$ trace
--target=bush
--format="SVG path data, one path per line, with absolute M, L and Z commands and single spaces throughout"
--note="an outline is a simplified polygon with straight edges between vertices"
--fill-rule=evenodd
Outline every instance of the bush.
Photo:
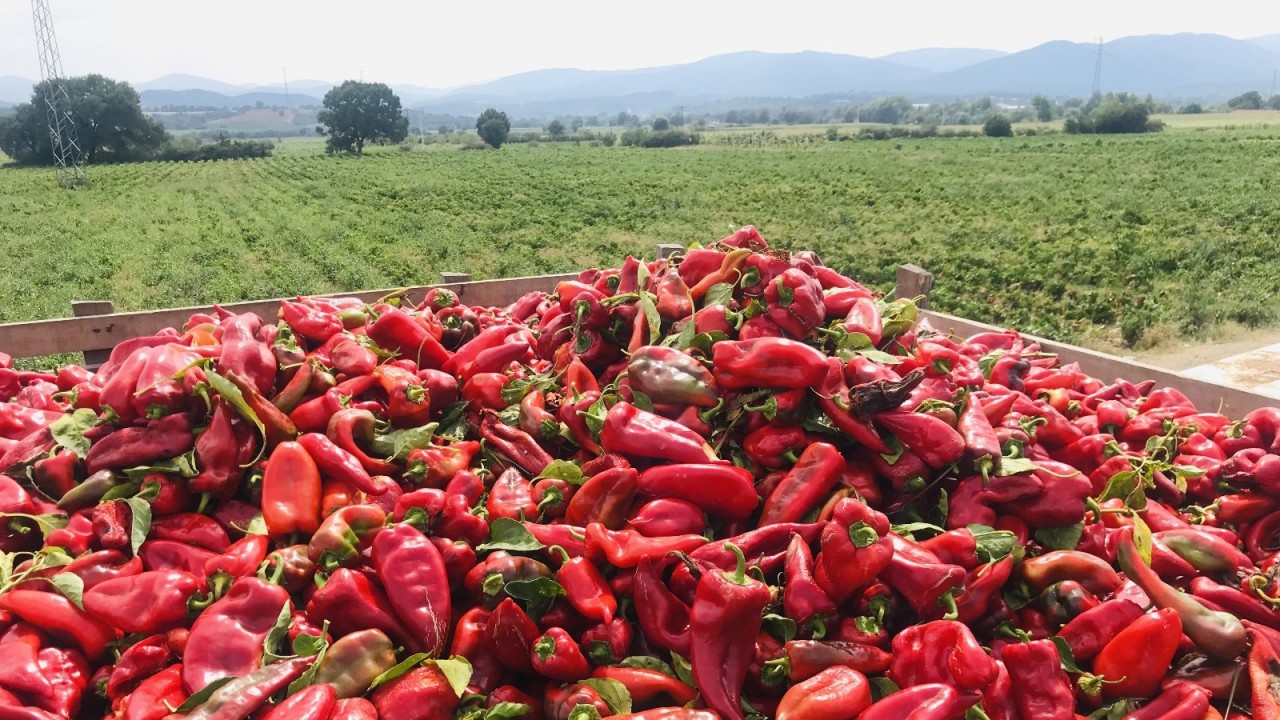
M 623 146 L 631 146 L 649 148 L 666 148 L 699 144 L 700 138 L 699 134 L 676 129 L 671 129 L 663 131 L 651 131 L 647 128 L 638 127 L 625 131 L 621 136 L 620 141 Z
M 274 143 L 259 141 L 244 141 L 232 140 L 224 136 L 215 143 L 200 143 L 196 141 L 174 142 L 165 145 L 158 154 L 158 159 L 168 161 L 207 161 L 246 158 L 257 158 L 270 157 L 274 148 Z
M 1008 118 L 1003 115 L 997 114 L 992 116 L 983 124 L 983 134 L 989 137 L 1012 137 L 1013 133 L 1012 126 Z

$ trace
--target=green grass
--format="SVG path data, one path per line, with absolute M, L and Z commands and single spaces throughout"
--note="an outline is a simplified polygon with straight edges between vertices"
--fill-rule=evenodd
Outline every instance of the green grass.
M 150 163 L 89 168 L 90 188 L 61 192 L 51 170 L 0 169 L 0 249 L 11 264 L 0 280 L 0 322 L 67 316 L 72 299 L 112 299 L 120 311 L 319 292 L 387 287 L 436 281 L 440 271 L 467 271 L 480 278 L 559 272 L 619 261 L 629 252 L 651 257 L 655 242 L 708 242 L 744 223 L 755 223 L 771 241 L 784 246 L 817 249 L 829 263 L 886 290 L 899 263 L 913 262 L 935 272 L 935 308 L 1069 340 L 1118 336 L 1122 326 L 1132 341 L 1148 330 L 1197 335 L 1219 323 L 1270 324 L 1276 319 L 1280 277 L 1280 133 L 1261 130 L 1218 130 L 1129 137 L 1069 136 L 871 141 L 749 147 L 702 146 L 669 151 L 546 144 L 466 152 L 440 145 L 408 153 L 377 147 L 365 158 L 323 156 L 319 140 L 287 142 L 275 158 L 211 163 Z

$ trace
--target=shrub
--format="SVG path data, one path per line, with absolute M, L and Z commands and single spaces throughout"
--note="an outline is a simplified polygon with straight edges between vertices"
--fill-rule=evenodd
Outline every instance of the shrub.
M 1003 115 L 997 114 L 991 116 L 983 125 L 983 134 L 990 137 L 1012 137 L 1013 133 L 1012 126 L 1008 118 Z

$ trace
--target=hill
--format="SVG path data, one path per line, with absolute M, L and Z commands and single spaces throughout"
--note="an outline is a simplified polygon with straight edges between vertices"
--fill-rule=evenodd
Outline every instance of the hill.
M 1004 51 L 974 48 L 946 48 L 934 47 L 898 52 L 879 57 L 880 60 L 939 73 L 948 72 L 1007 55 Z
M 300 107 L 319 106 L 322 100 L 318 97 L 296 93 L 289 94 L 266 92 L 250 92 L 234 95 L 228 95 L 205 90 L 145 90 L 140 92 L 142 108 L 147 109 L 157 109 L 174 106 L 232 108 L 258 105 Z
M 0 75 L 0 101 L 16 104 L 30 101 L 34 82 L 28 78 L 6 75 Z

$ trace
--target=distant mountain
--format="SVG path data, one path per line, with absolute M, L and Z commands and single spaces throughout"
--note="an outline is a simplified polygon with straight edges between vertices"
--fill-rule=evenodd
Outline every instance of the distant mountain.
M 1269 83 L 1272 70 L 1280 66 L 1280 54 L 1253 43 L 1211 34 L 1129 36 L 1103 44 L 1102 90 L 1126 91 L 1171 99 L 1191 98 L 1217 100 Z M 1057 41 L 929 78 L 913 87 L 918 90 L 966 95 L 986 93 L 1013 95 L 1041 94 L 1083 96 L 1091 91 L 1097 52 L 1097 45 Z
M 1007 55 L 1004 51 L 974 48 L 938 48 L 934 47 L 898 52 L 879 57 L 880 60 L 939 73 L 948 72 Z
M 1280 52 L 1280 33 L 1253 38 L 1248 41 L 1260 46 L 1270 50 Z
M 254 88 L 235 85 L 199 76 L 181 73 L 172 73 L 150 81 L 131 83 L 134 88 L 140 92 L 152 90 L 173 91 L 200 90 L 229 95 L 233 95 L 243 93 Z
M 13 76 L 4 75 L 0 77 L 0 100 L 13 104 L 29 102 L 34 84 L 31 79 Z
M 235 108 L 247 106 L 254 106 L 259 103 L 265 106 L 286 106 L 293 107 L 316 106 L 321 105 L 321 99 L 317 97 L 298 93 L 290 93 L 287 97 L 284 93 L 260 92 L 252 92 L 228 95 L 206 90 L 145 90 L 140 93 L 142 108 L 149 110 L 156 110 L 168 106 L 191 106 L 225 108 Z

